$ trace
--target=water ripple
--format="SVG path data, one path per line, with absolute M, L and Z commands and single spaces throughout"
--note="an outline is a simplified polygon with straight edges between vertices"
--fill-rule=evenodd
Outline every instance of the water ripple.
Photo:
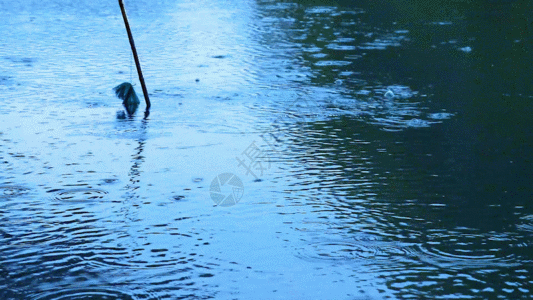
M 79 299 L 88 300 L 104 299 L 109 300 L 121 300 L 154 299 L 160 299 L 155 297 L 148 294 L 142 294 L 142 295 L 124 292 L 116 289 L 110 288 L 104 288 L 98 287 L 100 288 L 72 289 L 61 289 L 61 292 L 56 289 L 38 294 L 27 299 L 38 300 L 75 300 Z
M 74 189 L 57 191 L 55 194 L 54 199 L 59 201 L 66 202 L 98 202 L 104 200 L 108 192 L 104 190 L 91 188 L 76 188 Z
M 1 185 L 0 188 L 0 198 L 12 198 L 20 196 L 28 193 L 31 190 L 28 188 L 23 186 L 11 185 Z
M 452 269 L 457 269 L 487 267 L 509 267 L 519 265 L 517 258 L 518 251 L 510 252 L 510 247 L 515 248 L 515 239 L 512 235 L 493 233 L 492 236 L 485 236 L 477 234 L 465 232 L 460 242 L 454 242 L 456 238 L 448 234 L 433 233 L 427 236 L 431 239 L 427 243 L 417 245 L 417 252 L 421 260 L 443 268 Z M 475 247 L 480 243 L 486 245 L 482 247 Z
M 310 243 L 299 250 L 297 256 L 303 259 L 313 261 L 343 261 L 345 262 L 363 260 L 372 260 L 372 261 L 405 259 L 412 255 L 412 251 L 408 246 L 395 242 L 388 242 L 377 239 L 368 240 L 362 239 L 355 239 L 353 240 L 332 240 Z

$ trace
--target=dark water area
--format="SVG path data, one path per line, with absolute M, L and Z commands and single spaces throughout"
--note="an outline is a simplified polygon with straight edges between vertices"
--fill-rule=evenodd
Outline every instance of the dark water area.
M 142 95 L 117 1 L 0 1 L 0 299 L 531 299 L 533 280 L 533 183 L 533 52 L 533 4 L 529 1 L 498 0 L 406 1 L 166 1 L 128 0 L 126 5 L 152 103 L 150 115 L 144 119 L 143 108 L 133 118 L 116 118 L 122 107 L 111 88 L 127 80 Z

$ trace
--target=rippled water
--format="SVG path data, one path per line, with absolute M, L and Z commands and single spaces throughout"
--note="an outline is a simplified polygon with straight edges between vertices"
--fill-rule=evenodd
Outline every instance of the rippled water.
M 532 104 L 531 5 L 521 1 L 438 1 L 438 5 L 401 0 L 389 3 L 338 1 L 204 1 L 190 2 L 129 0 L 126 4 L 152 102 L 150 116 L 144 119 L 142 111 L 130 119 L 115 118 L 122 105 L 111 89 L 121 82 L 132 81 L 141 95 L 117 1 L 0 1 L 0 259 L 0 299 L 514 299 L 531 298 L 533 211 L 530 204 L 532 195 Z

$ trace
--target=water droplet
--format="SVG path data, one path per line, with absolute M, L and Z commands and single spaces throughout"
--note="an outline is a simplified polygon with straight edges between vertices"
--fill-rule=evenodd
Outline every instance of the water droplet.
M 394 94 L 391 90 L 388 90 L 385 94 L 384 96 L 389 99 L 395 98 L 394 97 L 395 95 Z

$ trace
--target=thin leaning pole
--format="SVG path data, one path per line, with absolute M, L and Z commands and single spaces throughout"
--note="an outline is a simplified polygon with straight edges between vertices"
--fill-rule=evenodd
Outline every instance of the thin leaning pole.
M 129 40 L 134 58 L 138 74 L 139 79 L 142 87 L 143 92 L 147 107 L 146 106 L 147 111 L 151 106 L 147 90 L 142 72 L 141 67 L 137 53 L 133 38 L 126 13 L 124 5 L 122 0 L 118 0 L 122 13 Z

